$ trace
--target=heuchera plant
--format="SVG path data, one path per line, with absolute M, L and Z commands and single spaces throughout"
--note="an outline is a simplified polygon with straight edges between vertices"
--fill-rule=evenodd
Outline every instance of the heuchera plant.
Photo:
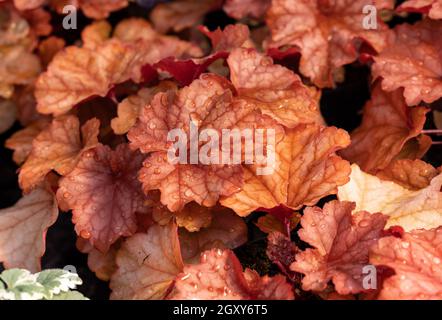
M 22 196 L 14 206 L 0 210 L 0 262 L 6 270 L 0 274 L 0 299 L 85 299 L 74 287 L 82 283 L 78 276 L 62 270 L 39 271 L 46 248 L 46 234 L 61 215 L 71 215 L 78 250 L 87 255 L 88 266 L 100 280 L 109 282 L 111 299 L 354 299 L 442 299 L 442 167 L 426 155 L 439 145 L 440 121 L 437 115 L 442 95 L 442 0 L 381 1 L 377 0 L 178 0 L 174 1 L 84 0 L 0 0 L 0 132 L 8 134 L 5 146 L 12 150 Z M 365 68 L 371 94 L 362 109 L 362 119 L 348 131 L 329 124 L 321 111 L 330 93 L 340 89 L 350 65 Z M 345 104 L 336 113 L 346 113 Z

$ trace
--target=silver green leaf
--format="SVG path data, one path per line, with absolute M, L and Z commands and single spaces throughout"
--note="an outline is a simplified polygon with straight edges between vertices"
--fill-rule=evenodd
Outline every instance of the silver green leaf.
M 43 285 L 36 281 L 36 276 L 32 274 L 28 271 L 23 269 L 10 269 L 2 272 L 0 276 L 1 280 L 5 284 L 5 288 L 3 293 L 0 297 L 0 299 L 17 300 L 37 300 L 42 299 L 45 295 L 46 291 Z
M 72 273 L 65 270 L 59 269 L 48 269 L 36 274 L 37 278 L 37 282 L 43 285 L 47 291 L 48 296 L 47 297 L 49 300 L 53 295 L 57 295 L 63 292 L 67 292 L 71 289 L 75 289 L 77 285 L 81 285 L 82 281 L 77 274 Z
M 57 295 L 54 295 L 52 299 L 50 300 L 90 300 L 87 298 L 81 293 L 77 291 L 69 291 L 67 292 L 63 292 Z
M 0 275 L 0 300 L 83 300 L 87 299 L 80 292 L 74 291 L 69 291 L 76 288 L 76 286 L 82 284 L 82 282 L 78 275 L 61 269 L 48 269 L 36 274 L 32 274 L 28 271 L 23 269 L 10 269 L 3 271 Z

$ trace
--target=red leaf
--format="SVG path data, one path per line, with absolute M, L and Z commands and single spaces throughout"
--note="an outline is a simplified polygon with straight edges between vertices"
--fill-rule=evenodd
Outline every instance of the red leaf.
M 111 244 L 115 242 L 120 236 L 130 236 L 137 230 L 135 213 L 143 208 L 143 196 L 141 192 L 140 185 L 136 177 L 144 156 L 136 152 L 131 152 L 126 144 L 120 144 L 114 152 L 107 146 L 101 145 L 84 153 L 73 171 L 60 181 L 60 187 L 57 193 L 57 197 L 66 203 L 69 209 L 73 210 L 73 220 L 77 234 L 84 238 L 89 239 L 92 244 L 102 252 L 106 252 Z
M 181 86 L 185 86 L 189 85 L 203 73 L 206 72 L 207 68 L 214 62 L 219 59 L 226 59 L 229 53 L 222 51 L 220 51 L 206 58 L 199 60 L 178 60 L 173 57 L 169 57 L 161 60 L 153 65 L 154 68 L 166 71 L 171 74 L 173 78 L 174 78 L 179 82 Z
M 297 276 L 290 270 L 290 267 L 295 260 L 296 255 L 300 252 L 299 248 L 291 240 L 288 236 L 279 232 L 273 232 L 267 236 L 268 241 L 266 253 L 269 259 L 280 268 L 281 272 L 282 272 L 294 281 L 298 282 L 300 280 L 295 277 Z

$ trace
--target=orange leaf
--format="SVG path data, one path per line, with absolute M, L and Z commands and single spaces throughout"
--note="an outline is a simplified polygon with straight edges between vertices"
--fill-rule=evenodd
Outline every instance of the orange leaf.
M 405 233 L 401 239 L 394 237 L 389 237 L 381 239 L 370 251 L 370 262 L 378 266 L 386 266 L 394 269 L 395 274 L 384 281 L 382 289 L 377 299 L 396 300 L 442 300 L 442 294 L 442 227 L 439 228 L 430 230 L 417 230 L 410 233 Z
M 436 177 L 439 173 L 438 170 L 431 165 L 420 160 L 415 160 L 403 159 L 401 160 L 396 160 L 383 170 L 377 173 L 377 177 L 378 177 L 384 180 L 392 181 L 408 189 L 417 190 L 425 188 L 429 186 L 432 179 Z
M 62 117 L 53 120 L 52 124 L 41 132 L 34 140 L 32 144 L 32 150 L 28 158 L 20 170 L 19 177 L 20 187 L 26 192 L 34 187 L 43 180 L 47 173 L 54 170 L 61 175 L 65 175 L 71 172 L 75 166 L 79 156 L 83 151 L 95 146 L 98 142 L 97 138 L 99 127 L 99 121 L 96 119 L 89 120 L 81 129 L 82 133 L 80 138 L 79 120 L 74 116 L 71 115 Z
M 241 191 L 221 200 L 221 204 L 233 209 L 238 215 L 245 216 L 259 208 L 272 208 L 282 204 L 294 209 L 298 209 L 304 205 L 312 205 L 325 196 L 337 193 L 337 187 L 346 183 L 350 172 L 350 166 L 348 162 L 335 155 L 336 151 L 347 146 L 350 142 L 349 135 L 344 131 L 331 126 L 326 128 L 313 124 L 300 125 L 293 129 L 287 130 L 284 139 L 276 145 L 275 172 L 270 175 L 256 175 L 256 165 L 244 165 L 244 184 Z
M 267 14 L 266 22 L 271 31 L 270 47 L 296 46 L 300 48 L 302 55 L 300 65 L 300 72 L 308 77 L 319 87 L 330 87 L 334 85 L 333 74 L 338 68 L 355 61 L 358 55 L 358 50 L 355 40 L 360 39 L 366 41 L 379 53 L 386 45 L 388 27 L 378 18 L 376 31 L 364 27 L 364 20 L 366 16 L 363 9 L 366 5 L 376 5 L 379 10 L 384 4 L 379 5 L 375 0 L 347 0 L 330 2 L 317 0 L 313 1 L 295 0 L 274 0 L 271 4 Z
M 247 49 L 239 48 L 232 51 L 227 61 L 230 69 L 230 75 L 231 81 L 238 93 L 238 99 L 246 101 L 250 105 L 262 111 L 262 113 L 271 117 L 279 123 L 290 128 L 292 128 L 301 123 L 315 123 L 322 124 L 323 122 L 319 109 L 318 103 L 320 95 L 315 89 L 305 86 L 302 82 L 299 76 L 283 66 L 273 63 L 272 59 L 263 55 L 252 49 Z
M 5 147 L 14 150 L 13 159 L 15 163 L 19 165 L 23 163 L 28 157 L 32 150 L 32 144 L 33 140 L 37 137 L 44 128 L 48 126 L 48 121 L 41 120 L 35 122 L 31 124 L 25 128 L 14 133 L 5 143 Z
M 56 220 L 58 216 L 58 207 L 53 193 L 43 188 L 38 188 L 22 198 L 12 207 L 0 210 L 0 259 L 4 264 L 5 268 L 24 268 L 34 272 L 41 271 L 40 259 L 45 251 L 45 238 L 47 230 Z
M 352 145 L 340 153 L 347 159 L 358 164 L 365 171 L 374 173 L 385 168 L 396 158 L 401 157 L 400 153 L 406 149 L 406 144 L 415 141 L 420 142 L 415 138 L 420 136 L 426 120 L 426 114 L 429 110 L 424 107 L 417 107 L 411 108 L 406 105 L 400 89 L 390 93 L 382 90 L 380 85 L 376 85 L 372 93 L 372 99 L 365 105 L 363 121 L 360 127 L 355 130 L 351 135 Z M 421 157 L 425 154 L 429 147 L 426 143 L 421 143 L 417 154 L 409 153 L 411 157 L 416 156 Z

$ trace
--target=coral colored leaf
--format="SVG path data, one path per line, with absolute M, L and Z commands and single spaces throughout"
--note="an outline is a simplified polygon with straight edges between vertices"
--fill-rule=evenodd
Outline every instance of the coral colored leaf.
M 201 260 L 199 264 L 185 266 L 183 271 L 177 278 L 174 291 L 171 298 L 179 300 L 189 299 L 198 300 L 293 300 L 294 296 L 290 285 L 286 283 L 285 278 L 279 275 L 272 278 L 267 276 L 261 277 L 254 271 L 247 269 L 244 273 L 240 262 L 231 250 L 212 249 L 211 251 L 207 251 L 201 255 Z
M 272 208 L 282 204 L 294 209 L 300 208 L 304 205 L 314 205 L 320 199 L 330 194 L 336 194 L 338 186 L 347 183 L 350 172 L 350 166 L 348 162 L 335 155 L 336 151 L 349 145 L 350 141 L 348 134 L 344 131 L 333 127 L 323 127 L 313 124 L 308 125 L 300 125 L 292 130 L 287 130 L 284 139 L 276 145 L 275 170 L 272 175 L 256 175 L 256 165 L 244 165 L 244 184 L 241 191 L 221 200 L 221 204 L 234 210 L 237 214 L 244 216 L 259 208 Z
M 271 32 L 270 47 L 296 46 L 300 48 L 302 55 L 300 65 L 300 72 L 308 77 L 319 87 L 329 87 L 334 85 L 333 74 L 340 67 L 356 60 L 358 53 L 355 43 L 359 39 L 366 41 L 378 52 L 385 48 L 388 28 L 381 20 L 372 22 L 377 24 L 376 29 L 364 28 L 367 17 L 363 9 L 366 5 L 375 5 L 379 10 L 383 6 L 372 0 L 346 0 L 333 2 L 318 0 L 311 1 L 303 0 L 276 0 L 271 3 L 266 20 Z
M 47 0 L 14 0 L 14 4 L 17 9 L 20 10 L 30 10 L 35 9 L 43 5 L 46 1 Z
M 27 21 L 31 28 L 32 32 L 35 36 L 47 36 L 51 33 L 52 29 L 51 20 L 51 14 L 47 11 L 42 8 L 36 8 L 36 9 L 24 11 L 21 14 Z
M 55 36 L 51 36 L 46 39 L 41 41 L 38 48 L 39 56 L 42 61 L 43 66 L 47 67 L 48 65 L 59 51 L 61 51 L 65 46 L 65 40 L 61 38 Z
M 156 93 L 174 89 L 176 86 L 172 82 L 164 81 L 157 86 L 152 88 L 144 88 L 139 91 L 136 95 L 129 96 L 118 105 L 118 117 L 113 119 L 111 123 L 112 128 L 116 134 L 124 134 L 128 132 L 135 124 L 138 117 L 140 111 L 145 105 L 149 104 L 153 97 Z
M 381 236 L 388 217 L 379 213 L 372 214 L 363 211 L 352 214 L 355 207 L 355 203 L 333 201 L 326 204 L 323 209 L 316 207 L 307 208 L 301 220 L 302 228 L 298 233 L 301 239 L 315 248 L 308 249 L 296 256 L 296 260 L 291 266 L 291 270 L 305 274 L 301 284 L 304 290 L 322 291 L 327 288 L 327 283 L 332 280 L 338 293 L 343 295 L 357 293 L 364 290 L 362 282 L 362 268 L 368 264 L 369 249 Z
M 318 102 L 319 96 L 315 89 L 305 86 L 302 82 L 299 76 L 295 74 L 290 70 L 284 67 L 273 63 L 272 59 L 263 55 L 252 49 L 241 49 L 239 48 L 232 51 L 227 61 L 230 69 L 230 77 L 233 84 L 237 90 L 239 98 L 261 110 L 262 113 L 271 117 L 280 123 L 288 127 L 292 128 L 300 123 L 323 123 L 319 110 Z
M 406 105 L 401 90 L 394 91 L 389 93 L 382 90 L 380 85 L 376 85 L 372 93 L 372 99 L 365 105 L 362 125 L 351 134 L 352 143 L 349 148 L 341 151 L 341 155 L 349 161 L 357 163 L 364 171 L 374 173 L 385 168 L 396 158 L 400 157 L 401 151 L 405 148 L 406 144 L 414 141 L 419 142 L 416 138 L 420 136 L 426 120 L 426 113 L 430 110 L 423 107 L 417 107 L 411 108 Z M 423 156 L 430 147 L 424 143 L 419 144 L 418 156 Z
M 192 201 L 204 206 L 214 206 L 221 195 L 229 195 L 239 190 L 242 184 L 242 169 L 240 165 L 233 165 L 221 164 L 220 158 L 206 166 L 198 161 L 194 164 L 174 164 L 168 160 L 167 152 L 171 144 L 167 139 L 169 131 L 173 129 L 181 129 L 189 137 L 192 124 L 202 130 L 208 127 L 219 132 L 223 129 L 231 129 L 258 123 L 262 117 L 252 107 L 234 104 L 229 82 L 221 77 L 211 74 L 204 74 L 197 80 L 193 81 L 191 85 L 182 89 L 178 92 L 159 93 L 153 99 L 150 105 L 145 106 L 141 112 L 138 123 L 128 132 L 128 138 L 133 148 L 138 148 L 144 153 L 153 152 L 145 161 L 139 176 L 144 192 L 157 189 L 161 191 L 161 202 L 168 206 L 169 210 L 174 212 L 182 209 L 184 205 Z M 187 148 L 187 142 L 182 146 Z
M 111 12 L 120 10 L 128 6 L 128 0 L 79 0 L 82 10 L 87 17 L 95 19 L 103 19 L 108 17 Z
M 81 34 L 81 38 L 83 43 L 83 47 L 92 49 L 97 48 L 110 38 L 112 31 L 112 25 L 105 20 L 100 20 L 92 23 L 84 28 Z
M 5 147 L 14 150 L 13 159 L 16 164 L 21 165 L 28 157 L 32 150 L 32 144 L 33 140 L 37 137 L 44 128 L 48 126 L 48 121 L 44 120 L 34 122 L 25 128 L 14 133 L 5 143 Z
M 429 186 L 432 179 L 438 175 L 438 170 L 431 165 L 421 160 L 415 160 L 404 159 L 400 160 L 397 160 L 393 162 L 385 169 L 377 173 L 377 176 L 383 180 L 392 181 L 408 189 L 417 190 L 425 188 Z
M 175 165 L 168 162 L 167 156 L 166 152 L 155 152 L 144 161 L 143 167 L 140 171 L 139 178 L 143 185 L 143 189 L 145 193 L 151 190 L 159 189 L 161 192 L 161 202 L 166 205 L 170 211 L 175 212 L 183 209 L 187 203 L 194 201 L 201 205 L 209 207 L 215 205 L 219 197 L 223 195 L 230 195 L 239 190 L 242 184 L 242 167 L 238 165 L 229 166 L 215 165 L 208 166 L 202 165 L 180 164 Z
M 281 275 L 277 275 L 272 277 L 266 275 L 261 277 L 256 270 L 246 269 L 244 273 L 245 278 L 247 282 L 250 299 L 263 300 L 295 300 L 291 284 L 287 282 L 285 277 Z
M 134 43 L 143 55 L 145 55 L 144 62 L 152 64 L 164 58 L 171 56 L 186 58 L 193 57 L 199 57 L 203 55 L 201 48 L 189 42 L 181 40 L 175 36 L 167 36 L 157 32 L 146 20 L 139 18 L 129 18 L 120 22 L 115 28 L 113 36 L 127 43 Z
M 140 58 L 134 47 L 127 45 L 115 40 L 106 43 L 92 51 L 86 48 L 68 47 L 57 55 L 49 66 L 47 72 L 42 74 L 37 81 L 35 94 L 38 102 L 37 107 L 40 113 L 59 115 L 69 111 L 73 106 L 89 97 L 97 95 L 105 97 L 110 89 L 111 85 L 120 83 L 130 79 L 134 75 L 133 70 Z
M 160 193 L 156 191 L 152 191 L 147 194 L 148 200 L 145 202 L 150 212 L 153 221 L 161 225 L 166 225 L 173 219 L 175 219 L 177 225 L 186 229 L 191 232 L 199 231 L 202 227 L 207 227 L 211 224 L 212 218 L 212 208 L 203 207 L 193 202 L 188 203 L 182 210 L 176 212 L 172 212 L 164 205 L 160 201 Z
M 68 115 L 53 120 L 50 126 L 43 130 L 34 140 L 32 144 L 32 150 L 27 160 L 20 169 L 19 178 L 20 187 L 27 192 L 41 182 L 50 171 L 54 170 L 61 175 L 65 175 L 71 172 L 75 166 L 79 156 L 83 151 L 95 146 L 98 142 L 97 138 L 100 122 L 96 119 L 89 120 L 81 129 L 81 137 L 80 134 L 80 124 L 78 118 L 72 115 Z
M 440 174 L 433 179 L 428 187 L 416 191 L 407 189 L 391 181 L 384 181 L 375 176 L 365 173 L 356 165 L 352 165 L 352 172 L 350 178 L 350 182 L 345 185 L 339 187 L 338 196 L 339 200 L 344 201 L 352 201 L 356 203 L 356 210 L 365 210 L 371 212 L 381 212 L 389 217 L 386 228 L 397 225 L 408 231 L 421 228 L 426 229 L 431 229 L 442 225 L 442 194 L 441 190 L 442 182 L 442 175 Z
M 73 214 L 73 220 L 77 234 L 91 242 L 96 248 L 106 253 L 110 246 L 122 236 L 130 236 L 136 232 L 136 212 L 143 209 L 143 197 L 138 180 L 136 179 L 137 173 L 141 166 L 143 156 L 137 152 L 131 152 L 126 144 L 119 144 L 114 152 L 107 146 L 99 145 L 95 148 L 90 149 L 82 154 L 75 168 L 60 181 L 60 187 L 56 194 L 58 198 L 64 201 Z
M 254 47 L 250 40 L 250 33 L 249 29 L 246 25 L 240 24 L 236 24 L 234 25 L 228 25 L 222 30 L 218 27 L 215 31 L 211 31 L 206 27 L 200 26 L 199 29 L 202 32 L 211 40 L 212 48 L 213 52 L 222 51 L 229 51 L 236 48 L 243 47 Z
M 54 224 L 58 216 L 58 207 L 53 193 L 43 188 L 38 188 L 33 191 L 22 198 L 12 207 L 0 210 L 0 261 L 4 263 L 5 268 L 24 268 L 36 273 L 41 269 L 40 260 L 45 251 L 45 242 L 46 232 L 49 227 Z
M 262 18 L 266 12 L 271 3 L 271 0 L 227 0 L 223 6 L 223 10 L 230 16 L 238 20 L 247 17 L 258 19 Z
M 378 299 L 411 300 L 442 300 L 442 227 L 439 228 L 430 230 L 416 230 L 409 233 L 405 233 L 402 238 L 388 237 L 382 239 L 370 250 L 370 262 L 378 266 L 386 266 L 394 269 L 395 275 L 387 279 L 383 283 L 383 287 L 379 294 Z
M 146 21 L 136 18 L 124 20 L 117 25 L 114 31 L 114 37 L 104 41 L 97 46 L 79 48 L 74 46 L 68 47 L 57 55 L 48 67 L 48 71 L 42 74 L 39 78 L 36 85 L 36 96 L 38 104 L 37 108 L 41 113 L 59 115 L 67 112 L 74 106 L 88 98 L 95 96 L 106 96 L 113 86 L 131 80 L 139 83 L 142 79 L 142 67 L 147 64 L 152 64 L 168 56 L 180 56 L 199 55 L 201 50 L 191 44 L 174 37 L 165 36 L 157 34 Z
M 204 251 L 214 248 L 218 248 L 222 249 L 226 248 L 230 249 L 234 249 L 242 245 L 247 242 L 247 226 L 242 218 L 238 217 L 234 212 L 229 209 L 220 207 L 216 207 L 212 209 L 212 217 L 210 225 L 197 232 L 190 232 L 181 228 L 179 232 L 182 254 L 186 263 L 191 263 L 198 262 L 200 254 Z
M 179 0 L 168 3 L 159 3 L 151 12 L 150 17 L 156 29 L 162 33 L 167 33 L 171 28 L 174 32 L 178 32 L 190 27 L 198 24 L 203 19 L 204 15 L 210 11 L 215 10 L 220 6 L 222 1 L 218 0 Z
M 13 90 L 13 85 L 25 85 L 33 83 L 41 71 L 41 65 L 37 56 L 29 52 L 28 49 L 21 45 L 16 45 L 10 46 L 1 47 L 0 56 L 0 61 L 2 62 L 0 65 L 0 97 L 9 98 L 12 94 Z M 9 90 L 3 93 L 2 87 L 9 87 Z
M 398 7 L 397 10 L 399 12 L 414 12 L 426 14 L 432 19 L 442 19 L 442 0 L 407 0 Z
M 210 208 L 204 207 L 199 205 L 194 202 L 191 202 L 185 206 L 182 210 L 176 213 L 176 222 L 179 227 L 183 227 L 190 232 L 194 232 L 198 231 L 202 228 L 208 227 L 212 221 L 212 213 Z
M 116 256 L 117 252 L 120 247 L 120 241 L 111 246 L 107 253 L 103 253 L 93 247 L 88 240 L 78 237 L 76 244 L 77 249 L 83 253 L 88 254 L 87 264 L 90 270 L 94 272 L 97 277 L 101 280 L 105 281 L 109 281 L 111 276 L 117 269 L 116 262 Z
M 210 208 L 204 207 L 199 205 L 194 202 L 189 203 L 181 210 L 176 212 L 172 212 L 168 210 L 166 206 L 162 205 L 158 200 L 158 202 L 153 209 L 152 214 L 152 219 L 159 224 L 162 225 L 168 224 L 174 218 L 178 226 L 186 229 L 191 232 L 195 232 L 200 230 L 202 228 L 207 227 L 211 224 L 212 218 L 212 213 Z
M 172 223 L 163 227 L 156 225 L 152 226 L 146 233 L 138 233 L 124 241 L 120 249 L 117 254 L 117 264 L 118 268 L 111 278 L 110 287 L 112 290 L 111 299 L 133 299 L 137 300 L 158 299 L 163 299 L 167 293 L 175 278 L 182 271 L 183 267 L 176 225 Z
M 413 25 L 403 24 L 396 27 L 395 32 L 390 38 L 388 47 L 374 58 L 375 62 L 372 69 L 374 78 L 382 77 L 382 88 L 390 92 L 402 87 L 404 88 L 404 96 L 408 105 L 412 106 L 417 104 L 422 101 L 429 103 L 433 102 L 442 97 L 442 60 L 441 56 L 442 44 L 441 38 L 442 28 L 442 21 L 423 20 Z
M 128 0 L 50 0 L 50 5 L 60 14 L 64 14 L 64 9 L 68 4 L 82 10 L 85 15 L 89 18 L 96 19 L 103 19 L 108 18 L 111 13 L 127 7 L 129 3 Z

